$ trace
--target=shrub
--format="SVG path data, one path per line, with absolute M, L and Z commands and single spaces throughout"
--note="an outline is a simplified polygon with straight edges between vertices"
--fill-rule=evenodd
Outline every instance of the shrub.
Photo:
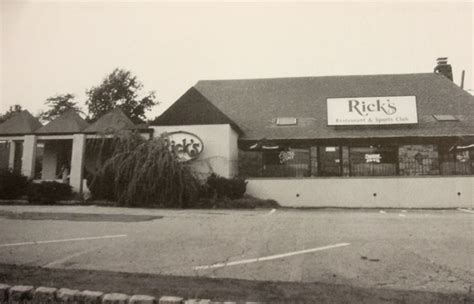
M 219 176 L 213 173 L 208 177 L 207 182 L 205 186 L 201 187 L 201 193 L 208 196 L 216 195 L 219 198 L 225 198 L 235 199 L 242 198 L 246 190 L 247 182 L 242 178 L 236 177 L 229 179 Z
M 203 198 L 199 199 L 193 207 L 196 208 L 202 208 L 207 209 L 211 208 L 228 209 L 244 209 L 267 208 L 279 208 L 280 206 L 275 200 L 267 199 L 263 199 L 255 198 L 251 196 L 247 196 L 237 199 L 230 199 L 226 197 L 220 198 Z
M 0 172 L 0 199 L 15 199 L 20 197 L 26 194 L 27 190 L 28 181 L 26 177 L 20 174 L 14 172 L 10 170 L 5 170 L 3 168 Z
M 61 200 L 69 199 L 72 195 L 72 189 L 70 185 L 62 183 L 54 182 L 49 182 L 45 181 L 40 183 L 30 183 L 28 187 L 28 200 L 30 203 L 43 204 L 54 204 Z
M 267 208 L 279 208 L 280 206 L 275 200 L 269 199 L 260 199 L 249 196 L 243 198 L 232 200 L 232 204 L 230 208 Z

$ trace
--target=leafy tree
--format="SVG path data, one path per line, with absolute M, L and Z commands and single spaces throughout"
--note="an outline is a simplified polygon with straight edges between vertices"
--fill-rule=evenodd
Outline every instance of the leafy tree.
M 13 116 L 17 113 L 21 112 L 23 110 L 21 105 L 16 104 L 14 105 L 9 107 L 9 111 L 8 109 L 4 114 L 0 114 L 0 123 L 2 123 L 7 120 Z
M 44 121 L 51 121 L 55 119 L 64 113 L 72 109 L 79 113 L 83 113 L 81 109 L 74 100 L 75 96 L 69 93 L 67 94 L 58 94 L 55 96 L 47 98 L 45 103 L 49 108 L 49 110 L 41 112 L 39 115 L 39 118 Z
M 88 98 L 86 102 L 91 119 L 95 120 L 104 114 L 116 107 L 120 107 L 125 114 L 135 123 L 143 123 L 146 119 L 145 112 L 151 109 L 151 107 L 158 104 L 155 100 L 155 94 L 153 91 L 143 95 L 140 94 L 143 88 L 143 84 L 137 80 L 137 77 L 132 75 L 130 71 L 116 68 L 113 72 L 103 79 L 101 84 L 86 91 Z
M 88 173 L 88 185 L 94 198 L 112 200 L 121 206 L 155 206 L 179 208 L 191 207 L 197 200 L 200 183 L 194 170 L 186 162 L 181 162 L 169 148 L 167 136 L 162 136 L 149 140 L 145 139 L 137 133 L 120 132 L 113 139 L 107 138 L 89 142 L 86 147 L 87 152 L 98 156 L 98 170 Z

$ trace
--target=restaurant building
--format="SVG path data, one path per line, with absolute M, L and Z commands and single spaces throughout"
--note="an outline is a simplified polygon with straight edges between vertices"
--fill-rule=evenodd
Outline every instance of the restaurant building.
M 452 82 L 451 66 L 441 59 L 433 73 L 385 75 L 341 76 L 199 81 L 147 127 L 135 125 L 117 108 L 90 125 L 76 113 L 68 112 L 43 127 L 27 110 L 0 125 L 1 153 L 9 155 L 5 164 L 31 178 L 43 180 L 60 180 L 64 167 L 70 169 L 68 181 L 78 193 L 85 190 L 84 174 L 93 170 L 95 155 L 88 152 L 88 144 L 116 130 L 135 130 L 148 138 L 167 134 L 172 148 L 204 178 L 212 172 L 225 177 L 241 176 L 247 179 L 247 193 L 256 197 L 275 199 L 283 206 L 298 207 L 342 207 L 443 208 L 474 207 L 474 97 Z
M 433 73 L 386 75 L 342 76 L 200 81 L 183 95 L 153 123 L 154 133 L 185 131 L 194 134 L 202 140 L 205 149 L 193 164 L 203 172 L 212 171 L 227 177 L 238 175 L 248 179 L 247 193 L 259 197 L 276 199 L 281 205 L 305 207 L 402 207 L 406 208 L 429 207 L 474 207 L 474 97 L 452 82 L 451 67 L 442 59 Z

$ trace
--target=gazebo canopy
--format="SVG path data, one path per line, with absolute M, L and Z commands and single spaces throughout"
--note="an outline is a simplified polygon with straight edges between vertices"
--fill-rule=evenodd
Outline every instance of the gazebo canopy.
M 90 125 L 82 118 L 81 118 L 77 112 L 73 110 L 69 110 L 63 114 L 39 129 L 34 133 L 39 134 L 63 134 L 80 133 Z
M 137 129 L 138 128 L 124 113 L 120 108 L 115 108 L 107 113 L 101 117 L 95 122 L 93 123 L 82 132 L 86 133 L 112 133 L 116 131 Z
M 23 112 L 18 113 L 0 125 L 0 135 L 21 135 L 34 133 L 38 129 L 42 127 L 42 125 L 37 118 L 34 117 L 31 113 L 26 110 L 21 111 Z

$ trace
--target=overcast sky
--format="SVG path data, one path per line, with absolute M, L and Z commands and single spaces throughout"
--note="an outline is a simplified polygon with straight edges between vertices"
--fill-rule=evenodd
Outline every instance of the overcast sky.
M 24 1 L 6 2 L 1 0 L 1 81 L 0 112 L 4 112 L 10 105 L 17 103 L 28 109 L 34 114 L 44 107 L 44 99 L 58 93 L 74 93 L 81 104 L 85 101 L 85 90 L 97 84 L 116 67 L 130 69 L 143 83 L 146 90 L 154 90 L 161 104 L 148 113 L 149 119 L 159 114 L 200 79 L 222 79 L 306 76 L 415 73 L 433 72 L 436 57 L 447 56 L 453 66 L 455 82 L 460 84 L 461 70 L 466 69 L 466 88 L 474 89 L 473 64 L 473 2 L 433 2 L 403 3 L 390 2 L 368 3 L 288 3 L 231 3 L 101 2 L 52 2 Z

